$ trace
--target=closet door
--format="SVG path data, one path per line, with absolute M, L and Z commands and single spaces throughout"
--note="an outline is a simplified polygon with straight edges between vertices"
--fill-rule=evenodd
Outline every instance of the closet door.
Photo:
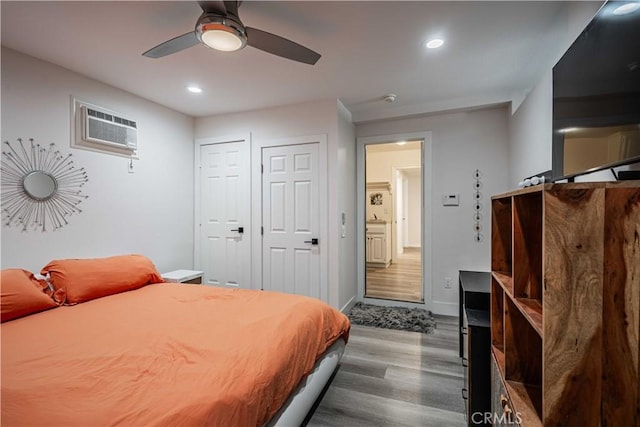
M 326 298 L 321 290 L 319 224 L 320 201 L 319 196 L 318 143 L 292 145 L 262 148 L 262 163 L 263 167 L 262 188 L 263 248 L 262 252 L 263 278 L 263 289 L 310 296 L 321 299 Z
M 251 256 L 250 234 L 247 228 L 250 224 L 250 211 L 247 207 L 251 204 L 250 187 L 250 155 L 247 141 L 207 144 L 200 147 L 200 265 L 204 272 L 203 284 L 230 287 L 250 288 Z

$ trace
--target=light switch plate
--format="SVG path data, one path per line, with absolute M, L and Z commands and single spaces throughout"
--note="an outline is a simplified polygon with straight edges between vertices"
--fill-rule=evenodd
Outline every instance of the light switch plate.
M 459 194 L 448 194 L 442 196 L 442 205 L 445 206 L 459 206 Z

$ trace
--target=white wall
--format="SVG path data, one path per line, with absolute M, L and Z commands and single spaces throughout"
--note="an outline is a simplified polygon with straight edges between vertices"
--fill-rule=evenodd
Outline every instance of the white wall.
M 534 87 L 511 117 L 509 123 L 509 187 L 514 189 L 523 178 L 552 169 L 552 68 L 585 27 L 601 6 L 602 1 L 591 1 L 589 2 L 569 2 L 565 14 L 558 17 L 556 41 L 553 45 L 556 50 L 549 56 L 547 68 Z
M 371 151 L 367 153 L 366 177 L 367 182 L 390 182 L 393 186 L 393 168 L 420 168 L 421 164 L 420 149 L 413 149 L 411 150 L 383 151 Z
M 457 315 L 458 289 L 456 285 L 459 270 L 471 270 L 490 271 L 490 196 L 508 190 L 508 149 L 507 108 L 503 107 L 466 112 L 450 113 L 399 120 L 382 121 L 356 125 L 357 137 L 366 137 L 428 131 L 432 131 L 432 171 L 425 170 L 425 180 L 431 180 L 433 198 L 424 204 L 432 207 L 432 272 L 427 271 L 425 279 L 433 284 L 431 295 L 425 295 L 425 299 L 430 299 L 428 306 L 436 313 Z M 473 241 L 473 171 L 479 168 L 483 174 L 483 218 L 482 223 L 485 240 L 479 244 Z M 442 207 L 441 198 L 443 194 L 460 194 L 460 207 Z M 452 289 L 444 289 L 445 276 L 453 279 Z
M 422 243 L 420 237 L 422 235 L 421 226 L 422 189 L 421 180 L 421 174 L 417 173 L 406 173 L 408 211 L 406 214 L 406 218 L 409 232 L 407 238 L 406 246 L 411 247 L 421 247 Z
M 393 195 L 397 192 L 394 174 L 394 168 L 421 168 L 421 150 L 417 149 L 411 149 L 409 150 L 383 151 L 367 151 L 366 158 L 366 182 L 388 182 L 391 186 Z M 393 220 L 393 203 L 395 203 L 395 196 L 390 196 L 388 191 L 372 190 L 367 190 L 366 211 L 366 218 L 371 219 L 375 213 L 377 218 L 389 221 Z M 383 205 L 377 206 L 371 205 L 368 199 L 370 193 L 377 193 L 379 192 L 383 194 Z M 417 235 L 419 236 L 420 227 L 418 227 Z
M 341 213 L 345 212 L 345 226 L 344 233 L 340 229 L 340 236 L 338 256 L 339 260 L 339 309 L 348 309 L 354 303 L 357 292 L 356 267 L 356 170 L 356 145 L 355 128 L 351 121 L 351 114 L 338 100 L 337 135 L 338 142 L 337 161 L 338 177 L 337 181 L 338 209 L 337 214 L 341 223 Z
M 343 272 L 345 280 L 352 275 L 348 267 L 341 273 L 341 262 L 347 263 L 340 258 L 341 252 L 347 254 L 351 252 L 350 247 L 355 244 L 349 240 L 342 241 L 341 237 L 340 216 L 343 211 L 348 215 L 353 215 L 349 203 L 345 201 L 352 193 L 351 185 L 355 186 L 355 176 L 351 184 L 350 168 L 354 168 L 353 154 L 349 148 L 350 140 L 349 120 L 335 100 L 325 100 L 316 102 L 238 113 L 199 118 L 195 122 L 195 138 L 222 137 L 228 135 L 251 134 L 251 143 L 254 148 L 274 140 L 313 135 L 327 135 L 328 181 L 328 267 L 329 303 L 339 309 L 354 296 L 355 292 L 351 293 L 349 284 L 342 287 L 341 276 Z
M 68 225 L 56 231 L 22 231 L 17 227 L 2 226 L 1 247 L 1 268 L 19 267 L 37 272 L 51 259 L 97 257 L 128 253 L 141 253 L 151 258 L 161 272 L 181 268 L 193 268 L 193 119 L 125 92 L 51 64 L 2 47 L 2 140 L 13 142 L 19 137 L 32 138 L 41 143 L 54 143 L 63 154 L 72 153 L 75 164 L 86 169 L 89 180 L 82 192 L 90 197 L 81 203 L 82 213 L 70 217 Z M 135 174 L 127 171 L 128 160 L 122 157 L 70 148 L 70 99 L 72 95 L 78 98 L 121 113 L 136 120 L 139 127 L 139 160 L 134 161 Z

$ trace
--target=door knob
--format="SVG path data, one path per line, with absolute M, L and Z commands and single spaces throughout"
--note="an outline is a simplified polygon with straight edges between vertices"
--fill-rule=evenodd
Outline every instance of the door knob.
M 318 245 L 318 238 L 312 238 L 311 240 L 305 241 L 303 242 L 305 243 L 309 243 L 313 245 Z
M 238 227 L 237 229 L 233 229 L 230 231 L 234 232 L 238 232 L 239 234 L 243 234 L 244 232 L 244 227 Z

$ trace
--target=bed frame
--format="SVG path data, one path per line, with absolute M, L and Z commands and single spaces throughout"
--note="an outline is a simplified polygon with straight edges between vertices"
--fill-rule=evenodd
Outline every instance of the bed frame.
M 337 368 L 345 349 L 346 344 L 343 339 L 337 339 L 315 364 L 313 369 L 310 374 L 301 381 L 278 412 L 272 418 L 266 425 L 268 427 L 282 427 L 301 426 L 307 416 L 325 387 L 330 381 L 334 372 Z

